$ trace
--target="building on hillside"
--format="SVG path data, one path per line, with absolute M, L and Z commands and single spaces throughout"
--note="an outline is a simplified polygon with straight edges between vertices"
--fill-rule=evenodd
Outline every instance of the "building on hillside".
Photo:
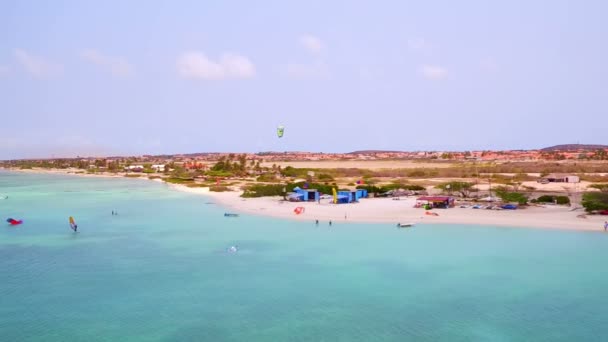
M 580 181 L 580 177 L 575 175 L 561 174 L 551 174 L 542 178 L 540 182 L 542 183 L 546 182 L 567 183 L 579 183 Z
M 144 170 L 144 166 L 142 165 L 133 165 L 129 166 L 125 166 L 124 170 L 128 172 L 141 172 Z
M 161 164 L 153 164 L 150 168 L 157 172 L 164 172 L 165 170 L 165 165 Z

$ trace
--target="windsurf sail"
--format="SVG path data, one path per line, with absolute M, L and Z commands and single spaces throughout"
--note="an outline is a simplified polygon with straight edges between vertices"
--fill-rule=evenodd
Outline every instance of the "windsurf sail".
M 72 230 L 77 231 L 77 225 L 73 217 L 71 215 L 69 218 L 69 223 Z

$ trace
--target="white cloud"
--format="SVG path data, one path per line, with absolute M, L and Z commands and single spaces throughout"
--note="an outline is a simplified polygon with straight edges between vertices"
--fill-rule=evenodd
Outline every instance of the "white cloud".
M 44 77 L 56 75 L 61 73 L 63 69 L 61 65 L 50 62 L 41 57 L 32 55 L 24 50 L 16 48 L 14 51 L 14 55 L 17 60 L 24 68 L 28 73 L 36 77 Z
M 82 58 L 92 63 L 100 66 L 109 70 L 114 76 L 125 77 L 129 76 L 133 74 L 133 69 L 131 65 L 123 58 L 119 57 L 107 56 L 102 54 L 98 51 L 93 49 L 89 49 L 84 51 L 80 54 Z
M 188 51 L 179 56 L 176 63 L 179 75 L 185 78 L 209 80 L 240 79 L 255 77 L 256 72 L 253 63 L 246 57 L 229 53 L 225 53 L 220 57 L 218 61 L 214 61 L 208 58 L 204 53 L 197 51 Z
M 482 59 L 480 63 L 480 66 L 483 71 L 489 72 L 493 72 L 498 71 L 498 65 L 494 59 L 492 58 L 484 58 L 486 59 Z
M 330 75 L 328 67 L 322 62 L 318 62 L 313 64 L 306 64 L 292 63 L 288 64 L 285 68 L 284 73 L 287 77 L 294 79 L 328 79 Z
M 434 47 L 432 44 L 423 38 L 410 38 L 412 39 L 408 39 L 407 43 L 408 47 L 411 51 L 420 52 L 430 52 Z
M 309 34 L 303 34 L 299 39 L 300 44 L 309 52 L 316 55 L 320 53 L 323 49 L 323 44 L 321 40 L 317 37 Z
M 362 67 L 358 69 L 359 78 L 362 80 L 373 80 L 378 78 L 382 76 L 383 73 L 382 70 L 377 68 Z
M 419 72 L 426 78 L 435 80 L 444 79 L 446 76 L 447 78 L 448 70 L 440 66 L 434 65 L 424 65 L 420 67 Z

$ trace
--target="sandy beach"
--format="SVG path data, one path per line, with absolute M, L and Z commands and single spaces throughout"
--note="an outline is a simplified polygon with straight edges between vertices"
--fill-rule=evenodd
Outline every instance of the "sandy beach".
M 516 210 L 495 210 L 464 208 L 437 209 L 433 210 L 438 216 L 426 215 L 424 209 L 415 208 L 416 197 L 401 197 L 398 201 L 391 198 L 364 198 L 357 203 L 343 204 L 333 204 L 330 199 L 322 199 L 320 203 L 314 202 L 286 202 L 280 197 L 240 198 L 242 191 L 211 192 L 205 187 L 192 188 L 182 185 L 167 183 L 168 188 L 208 197 L 210 201 L 225 207 L 227 212 L 233 212 L 241 214 L 269 216 L 288 220 L 307 221 L 314 223 L 316 219 L 326 226 L 331 219 L 333 224 L 353 223 L 358 222 L 395 224 L 400 223 L 413 223 L 417 225 L 430 224 L 467 224 L 535 228 L 575 230 L 580 231 L 604 231 L 603 226 L 608 216 L 594 215 L 587 215 L 583 218 L 577 216 L 585 214 L 583 209 L 572 210 L 572 207 L 555 205 L 531 206 Z M 78 176 L 123 178 L 123 175 L 75 173 L 64 170 L 12 170 L 21 172 L 66 174 Z M 295 207 L 304 207 L 303 211 L 300 215 L 294 212 Z M 132 179 L 150 180 L 146 177 L 136 177 Z M 162 182 L 159 178 L 151 181 Z
M 319 220 L 321 224 L 327 225 L 330 220 L 335 224 L 340 224 L 357 222 L 384 223 L 395 225 L 399 223 L 432 224 L 466 224 L 555 229 L 561 229 L 585 231 L 603 231 L 603 224 L 608 217 L 596 215 L 587 215 L 584 219 L 576 216 L 585 213 L 582 209 L 572 211 L 568 206 L 534 206 L 523 209 L 513 210 L 495 210 L 464 208 L 436 209 L 432 210 L 439 216 L 426 215 L 424 209 L 414 207 L 416 201 L 415 197 L 401 197 L 399 201 L 391 198 L 373 198 L 361 199 L 358 203 L 344 204 L 332 204 L 330 199 L 322 199 L 321 203 L 313 202 L 286 202 L 280 197 L 240 198 L 240 192 L 209 192 L 203 189 L 194 189 L 181 186 L 173 186 L 178 190 L 201 194 L 211 197 L 215 203 L 225 206 L 229 211 L 241 214 L 260 215 L 270 216 L 285 219 L 312 222 Z M 303 207 L 304 211 L 300 215 L 294 212 L 295 207 Z

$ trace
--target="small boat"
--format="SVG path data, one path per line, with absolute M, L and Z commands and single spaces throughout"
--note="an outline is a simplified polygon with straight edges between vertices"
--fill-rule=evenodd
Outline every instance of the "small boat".
M 412 223 L 398 223 L 397 226 L 399 228 L 405 228 L 412 227 L 416 224 Z
M 235 213 L 224 213 L 224 216 L 227 217 L 238 217 L 239 215 Z

